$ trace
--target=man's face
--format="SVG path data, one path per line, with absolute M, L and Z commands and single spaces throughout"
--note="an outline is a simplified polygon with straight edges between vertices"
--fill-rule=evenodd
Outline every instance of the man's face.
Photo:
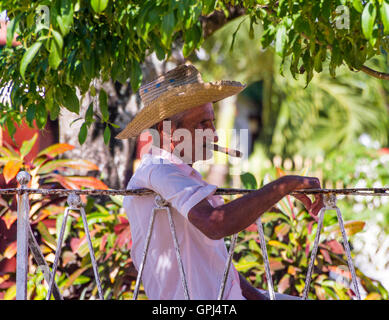
M 207 160 L 211 158 L 214 152 L 205 147 L 207 143 L 217 142 L 218 140 L 214 124 L 215 117 L 212 103 L 207 103 L 191 109 L 185 112 L 179 122 L 180 122 L 179 128 L 172 127 L 173 135 L 173 141 L 172 143 L 174 147 L 173 153 L 187 163 L 193 163 L 200 160 Z

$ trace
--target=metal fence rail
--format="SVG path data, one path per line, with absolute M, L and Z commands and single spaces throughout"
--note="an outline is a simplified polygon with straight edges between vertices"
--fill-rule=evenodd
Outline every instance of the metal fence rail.
M 49 285 L 47 299 L 51 299 L 52 293 L 55 299 L 63 299 L 55 280 L 55 275 L 61 251 L 66 221 L 70 210 L 76 210 L 80 212 L 83 222 L 98 291 L 99 299 L 104 299 L 96 261 L 87 223 L 86 214 L 79 195 L 134 195 L 138 196 L 155 195 L 156 206 L 151 216 L 142 259 L 136 282 L 133 298 L 137 298 L 149 247 L 150 238 L 153 230 L 154 220 L 157 211 L 165 211 L 168 215 L 170 227 L 185 296 L 186 300 L 190 298 L 185 272 L 182 261 L 169 204 L 157 194 L 151 190 L 145 189 L 119 190 L 79 190 L 57 189 L 31 189 L 27 188 L 30 178 L 28 172 L 18 172 L 17 179 L 21 188 L 9 189 L 1 189 L 0 194 L 16 194 L 18 203 L 17 210 L 17 254 L 16 277 L 16 300 L 27 300 L 28 251 L 29 247 L 36 262 L 48 270 L 49 269 L 40 248 L 33 235 L 29 222 L 29 194 L 56 195 L 68 195 L 68 202 L 69 206 L 65 211 L 51 274 L 44 271 L 45 280 Z M 315 259 L 317 253 L 324 216 L 326 210 L 336 210 L 340 229 L 342 234 L 344 246 L 355 292 L 357 299 L 361 299 L 356 276 L 341 212 L 336 205 L 336 194 L 351 195 L 380 196 L 389 196 L 389 188 L 359 188 L 357 189 L 310 189 L 296 191 L 290 194 L 314 194 L 323 193 L 324 207 L 320 210 L 317 230 L 312 251 L 302 298 L 307 299 Z M 270 300 L 274 300 L 276 296 L 274 291 L 264 235 L 260 217 L 257 221 L 258 231 L 268 284 Z M 237 233 L 232 238 L 218 296 L 219 300 L 223 299 L 224 290 L 232 262 L 232 256 L 236 245 Z M 215 194 L 224 195 L 246 194 L 255 191 L 246 189 L 232 189 L 218 188 Z

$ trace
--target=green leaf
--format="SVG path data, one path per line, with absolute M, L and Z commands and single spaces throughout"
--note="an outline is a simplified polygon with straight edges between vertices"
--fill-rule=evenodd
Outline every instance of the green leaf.
M 36 156 L 39 157 L 45 155 L 49 156 L 53 158 L 59 155 L 60 154 L 62 154 L 67 151 L 75 149 L 74 148 L 74 146 L 64 143 L 58 143 L 53 145 L 52 145 L 39 152 L 40 153 Z
M 62 51 L 63 47 L 63 39 L 60 33 L 57 31 L 53 29 L 51 31 L 56 44 L 57 44 L 58 48 Z
M 160 39 L 152 33 L 151 35 L 152 43 L 158 59 L 159 60 L 161 61 L 165 59 L 165 55 L 166 55 L 164 50 L 162 46 L 161 47 Z
M 46 109 L 43 101 L 40 102 L 40 103 L 36 105 L 36 109 L 35 116 L 36 123 L 39 129 L 43 129 L 45 126 L 47 122 L 47 111 Z
M 385 35 L 389 34 L 389 3 L 385 1 L 384 0 L 380 8 L 381 18 L 383 23 L 384 29 L 384 33 Z
M 108 98 L 107 94 L 104 89 L 101 89 L 99 93 L 99 106 L 102 116 L 104 122 L 108 121 L 109 120 L 108 103 Z
M 73 12 L 74 14 L 73 7 L 73 3 L 69 0 L 61 0 L 60 14 L 56 17 L 57 22 L 63 37 L 65 37 L 69 32 L 73 23 Z
M 39 134 L 35 133 L 32 139 L 24 141 L 23 141 L 22 145 L 20 149 L 20 153 L 22 157 L 25 157 L 31 150 L 35 143 L 37 139 L 38 135 Z
M 15 125 L 12 119 L 8 117 L 6 120 L 6 124 L 8 132 L 8 133 L 13 140 L 14 140 L 14 135 L 16 131 Z
M 34 104 L 30 105 L 29 106 L 26 113 L 26 119 L 30 127 L 34 126 L 33 125 L 33 121 L 35 118 L 35 116 L 36 108 Z
M 70 168 L 78 170 L 82 170 L 84 169 L 90 171 L 99 170 L 99 169 L 96 165 L 91 162 L 87 160 L 79 160 L 65 159 L 62 159 L 58 160 L 54 160 L 47 162 L 39 168 L 38 173 L 39 174 L 44 174 L 57 170 L 63 170 L 63 168 Z
M 202 11 L 202 15 L 206 16 L 207 15 L 214 11 L 216 6 L 216 0 L 204 0 L 203 3 Z
M 353 5 L 356 10 L 360 13 L 363 11 L 363 5 L 361 0 L 353 0 Z
M 104 142 L 107 146 L 109 144 L 111 136 L 111 131 L 108 125 L 105 127 L 104 134 Z
M 52 32 L 53 37 L 50 41 L 50 48 L 49 63 L 50 67 L 56 70 L 61 62 L 62 58 L 63 39 L 60 33 L 59 32 L 55 30 L 51 30 Z
M 166 46 L 166 47 L 170 47 L 170 45 L 172 41 L 172 35 L 176 22 L 175 16 L 173 11 L 170 12 L 163 17 L 162 22 L 161 28 L 162 34 L 161 38 L 162 44 Z
M 39 222 L 36 227 L 40 233 L 42 237 L 47 243 L 52 245 L 55 249 L 57 244 L 55 239 L 54 238 L 50 233 L 48 229 L 44 223 L 43 222 Z
M 42 44 L 42 42 L 37 42 L 30 46 L 24 54 L 21 61 L 20 66 L 20 73 L 23 79 L 26 80 L 25 77 L 25 73 L 28 66 L 31 62 L 39 50 Z
M 183 48 L 183 53 L 184 57 L 187 57 L 193 50 L 197 48 L 201 40 L 202 34 L 201 28 L 200 26 L 196 24 L 189 30 L 185 33 L 185 40 Z
M 91 278 L 83 275 L 80 275 L 73 283 L 73 285 L 81 285 L 87 283 L 91 281 Z
M 93 122 L 93 116 L 94 112 L 93 107 L 93 101 L 89 106 L 85 114 L 85 122 L 86 122 L 88 126 Z
M 56 238 L 59 239 L 61 227 L 63 222 L 64 216 L 64 214 L 59 214 L 61 215 L 57 215 L 56 222 Z M 65 242 L 70 232 L 70 230 L 72 222 L 72 217 L 69 215 L 68 215 L 65 227 L 63 239 L 63 242 Z
M 241 175 L 240 174 L 240 179 L 244 187 L 244 188 L 249 189 L 257 189 L 258 187 L 256 179 L 254 175 L 248 172 Z
M 72 88 L 66 85 L 65 85 L 62 90 L 63 99 L 64 107 L 68 109 L 70 111 L 78 114 L 79 112 L 79 107 L 80 109 L 79 102 L 78 97 L 77 97 L 75 89 Z
M 91 5 L 93 9 L 96 13 L 100 13 L 104 11 L 106 8 L 109 2 L 109 0 L 91 0 Z
M 283 25 L 282 25 L 278 27 L 276 35 L 275 49 L 277 54 L 282 57 L 283 56 L 286 49 L 287 41 L 286 27 Z
M 50 43 L 50 48 L 49 61 L 49 65 L 52 69 L 56 70 L 61 62 L 61 55 L 62 57 L 61 51 L 58 46 L 55 40 L 51 38 Z
M 87 126 L 85 122 L 84 122 L 80 129 L 78 137 L 78 139 L 81 146 L 86 140 L 87 134 L 88 129 L 87 131 Z
M 140 65 L 138 61 L 134 60 L 132 60 L 131 67 L 131 74 L 130 79 L 131 85 L 133 92 L 136 92 L 139 88 L 141 84 L 143 77 L 142 71 Z
M 362 14 L 362 22 L 361 20 L 362 26 L 362 30 L 364 35 L 366 39 L 370 40 L 372 36 L 373 32 L 373 29 L 377 13 L 375 5 L 371 2 L 369 2 L 365 7 Z
M 6 46 L 8 47 L 12 47 L 12 43 L 16 29 L 17 29 L 19 22 L 22 16 L 22 13 L 20 13 L 8 23 L 6 31 L 7 31 L 6 38 Z

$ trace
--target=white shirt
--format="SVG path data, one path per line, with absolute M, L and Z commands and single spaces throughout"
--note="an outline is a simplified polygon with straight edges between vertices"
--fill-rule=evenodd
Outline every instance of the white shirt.
M 216 300 L 217 298 L 228 254 L 223 239 L 217 240 L 212 240 L 206 236 L 189 221 L 187 216 L 190 209 L 206 197 L 211 205 L 215 207 L 224 204 L 223 197 L 214 195 L 217 186 L 206 183 L 197 171 L 167 151 L 157 148 L 153 146 L 149 153 L 142 157 L 140 164 L 128 184 L 127 189 L 146 188 L 153 190 L 170 203 L 184 269 L 187 281 L 190 299 Z M 165 299 L 172 300 L 185 298 L 167 214 L 165 211 L 157 211 L 142 280 L 147 297 L 153 300 Z M 129 220 L 133 242 L 130 254 L 135 266 L 139 271 L 152 210 L 155 206 L 154 195 L 145 196 L 128 196 L 124 197 L 123 205 Z M 232 264 L 226 283 L 223 299 L 243 300 L 238 273 Z

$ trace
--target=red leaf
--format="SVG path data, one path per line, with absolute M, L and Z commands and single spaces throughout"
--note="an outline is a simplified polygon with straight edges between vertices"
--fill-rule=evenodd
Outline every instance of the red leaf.
M 16 282 L 12 280 L 8 280 L 3 282 L 0 284 L 0 289 L 7 289 L 13 286 L 13 284 L 14 286 Z
M 15 177 L 19 171 L 22 165 L 22 162 L 17 160 L 12 160 L 8 162 L 7 163 L 3 169 L 3 173 L 6 183 L 7 183 Z
M 128 219 L 122 216 L 119 216 L 118 218 L 120 223 L 125 224 L 129 224 L 129 223 Z
M 269 258 L 269 262 L 271 270 L 274 271 L 281 270 L 285 267 L 284 266 L 281 261 L 274 258 Z
M 17 251 L 17 241 L 13 241 L 15 242 L 10 243 L 6 249 L 5 250 L 3 254 L 4 257 L 8 259 L 10 259 L 15 256 L 15 255 Z
M 276 226 L 274 230 L 278 238 L 281 239 L 288 233 L 290 229 L 290 225 L 284 222 Z
M 130 249 L 131 247 L 132 242 L 131 241 L 131 235 L 130 228 L 128 225 L 118 236 L 116 242 L 118 247 L 121 248 L 127 245 L 127 249 Z
M 278 291 L 281 293 L 285 292 L 290 286 L 290 276 L 289 274 L 285 274 L 282 278 L 278 284 Z
M 252 224 L 245 229 L 247 231 L 252 232 L 256 232 L 257 230 L 257 225 L 254 223 Z
M 50 146 L 47 148 L 41 151 L 37 156 L 38 157 L 42 155 L 47 155 L 53 158 L 60 154 L 61 154 L 67 151 L 75 149 L 73 145 L 71 145 L 63 143 L 59 143 Z
M 312 230 L 313 223 L 316 221 L 312 221 L 310 222 L 309 222 L 307 227 L 308 233 L 309 234 L 311 234 Z
M 73 253 L 76 253 L 81 245 L 82 245 L 82 243 L 86 241 L 86 239 L 84 236 L 82 239 L 76 238 L 72 238 L 70 241 L 70 246 Z
M 56 229 L 56 219 L 46 219 L 41 222 L 49 229 Z
M 9 230 L 13 224 L 17 219 L 17 215 L 16 214 L 12 214 L 9 212 L 8 212 L 3 216 L 1 218 L 5 224 L 7 229 Z
M 351 273 L 342 266 L 330 266 L 328 267 L 330 271 L 335 273 L 350 280 L 351 280 Z
M 333 253 L 338 254 L 343 254 L 345 253 L 343 247 L 338 241 L 334 240 L 331 240 L 325 243 L 325 244 Z
M 109 251 L 107 255 L 104 259 L 104 263 L 107 259 L 108 261 L 108 259 L 113 253 L 115 249 L 115 244 Z
M 277 178 L 279 178 L 286 175 L 286 174 L 280 167 L 276 167 L 276 174 Z
M 128 225 L 128 223 L 126 224 L 121 223 L 119 224 L 118 224 L 114 226 L 114 231 L 116 235 L 117 233 L 117 235 L 125 229 Z
M 65 182 L 76 185 L 78 189 L 84 187 L 88 188 L 89 187 L 94 189 L 98 189 L 107 190 L 108 186 L 98 179 L 94 177 L 76 176 L 73 176 L 69 177 L 63 177 Z
M 102 237 L 99 249 L 100 251 L 104 251 L 106 243 L 107 243 L 107 240 L 108 234 L 104 234 L 104 236 Z
M 56 170 L 62 170 L 68 168 L 83 170 L 99 170 L 98 166 L 97 166 L 93 163 L 87 160 L 83 160 L 81 159 L 77 160 L 69 159 L 62 159 L 60 160 L 53 160 L 46 163 L 41 166 L 38 171 L 38 174 L 44 174 L 49 173 Z
M 332 264 L 332 261 L 330 256 L 327 250 L 323 249 L 320 249 L 320 253 L 321 252 L 323 256 L 325 261 L 330 264 Z
M 305 254 L 308 258 L 309 255 L 310 245 L 308 241 L 307 240 L 305 250 Z
M 0 262 L 0 273 L 12 273 L 16 271 L 16 257 L 14 257 L 10 259 L 2 259 Z

